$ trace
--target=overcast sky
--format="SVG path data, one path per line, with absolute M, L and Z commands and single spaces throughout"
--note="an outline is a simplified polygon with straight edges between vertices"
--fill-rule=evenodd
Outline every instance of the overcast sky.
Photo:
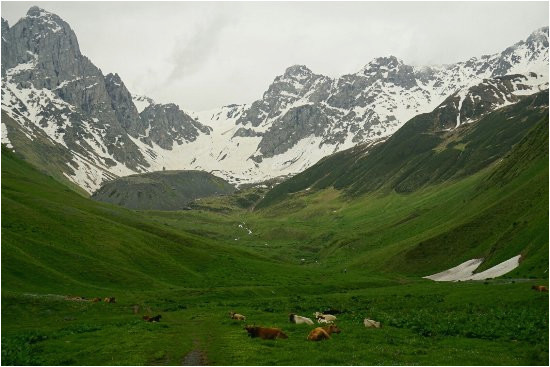
M 287 67 L 294 64 L 304 64 L 317 73 L 334 76 L 355 72 L 375 57 L 393 55 L 412 65 L 452 63 L 476 56 L 498 52 L 526 37 L 535 29 L 548 25 L 548 2 L 312 2 L 200 2 L 1 2 L 2 15 L 12 26 L 34 4 L 61 16 L 76 32 L 82 52 L 105 73 L 118 72 L 132 93 L 148 95 L 158 102 L 174 102 L 186 109 L 200 111 L 232 103 L 248 103 L 260 98 L 275 76 L 282 74 Z

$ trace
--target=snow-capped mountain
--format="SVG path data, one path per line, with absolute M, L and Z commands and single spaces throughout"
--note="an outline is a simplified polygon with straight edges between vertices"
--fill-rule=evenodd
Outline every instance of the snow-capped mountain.
M 63 168 L 63 174 L 89 192 L 93 192 L 105 181 L 117 176 L 152 170 L 147 158 L 155 154 L 153 146 L 168 149 L 174 141 L 182 144 L 194 141 L 199 134 L 209 134 L 209 129 L 188 116 L 175 105 L 150 105 L 139 114 L 131 95 L 117 74 L 104 75 L 88 58 L 81 54 L 76 36 L 68 24 L 56 15 L 36 7 L 31 7 L 27 15 L 10 28 L 6 21 L 2 18 L 2 110 L 12 119 L 5 119 L 3 127 L 7 130 L 6 138 L 16 149 L 29 145 L 37 147 L 52 144 L 69 152 Z M 135 141 L 144 142 L 138 146 Z
M 301 172 L 325 156 L 361 143 L 372 144 L 388 137 L 415 115 L 431 111 L 449 97 L 454 99 L 458 113 L 453 122 L 442 122 L 442 128 L 453 128 L 491 110 L 517 101 L 521 95 L 531 94 L 548 88 L 548 27 L 537 30 L 527 38 L 499 53 L 449 65 L 421 67 L 410 66 L 393 56 L 374 59 L 357 72 L 336 78 L 316 74 L 303 65 L 292 66 L 274 80 L 262 97 L 249 105 L 230 105 L 212 111 L 194 112 L 183 110 L 174 104 L 156 104 L 151 98 L 131 94 L 117 74 L 105 75 L 80 53 L 76 37 L 70 26 L 57 16 L 33 6 L 24 18 L 11 27 L 2 18 L 2 110 L 9 117 L 2 125 L 2 142 L 21 152 L 24 146 L 52 146 L 63 153 L 63 174 L 89 192 L 93 192 L 105 181 L 121 175 L 166 169 L 196 169 L 208 171 L 236 183 L 253 182 Z

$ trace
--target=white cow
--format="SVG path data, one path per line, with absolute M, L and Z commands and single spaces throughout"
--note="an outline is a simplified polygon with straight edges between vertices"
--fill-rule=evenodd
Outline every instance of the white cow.
M 335 320 L 336 322 L 336 316 L 335 316 L 328 314 L 323 314 L 319 312 L 315 312 L 314 314 L 319 324 L 320 323 L 333 323 Z
M 364 326 L 367 328 L 380 328 L 381 326 L 380 322 L 376 321 L 366 318 L 364 320 Z
M 230 318 L 233 319 L 241 321 L 245 321 L 246 319 L 247 318 L 243 315 L 236 313 L 233 311 L 232 310 L 229 314 Z
M 309 318 L 301 316 L 292 313 L 290 314 L 289 315 L 289 319 L 291 323 L 299 324 L 303 324 L 312 325 L 314 324 L 312 320 Z

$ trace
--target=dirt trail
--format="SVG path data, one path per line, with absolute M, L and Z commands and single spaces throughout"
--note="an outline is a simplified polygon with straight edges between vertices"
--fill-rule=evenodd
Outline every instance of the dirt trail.
M 188 366 L 208 366 L 208 361 L 206 355 L 200 348 L 197 341 L 195 339 L 194 344 L 194 349 L 189 352 L 188 354 L 183 357 L 181 365 Z

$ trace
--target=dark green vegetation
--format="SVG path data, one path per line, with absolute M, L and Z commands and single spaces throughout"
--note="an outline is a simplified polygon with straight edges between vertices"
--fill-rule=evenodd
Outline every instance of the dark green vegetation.
M 388 160 L 385 171 L 367 157 L 353 161 L 354 151 L 338 154 L 266 194 L 265 206 L 251 210 L 264 191 L 249 188 L 231 196 L 203 199 L 190 211 L 134 211 L 84 198 L 6 150 L 2 149 L 2 364 L 182 364 L 190 350 L 205 357 L 210 364 L 289 364 L 293 365 L 408 364 L 548 364 L 548 294 L 531 291 L 531 285 L 548 283 L 548 108 L 536 105 L 536 99 L 526 99 L 523 105 L 511 106 L 450 134 L 437 135 L 421 131 L 429 145 L 411 146 L 392 156 L 403 161 L 399 167 Z M 524 257 L 518 269 L 498 279 L 478 282 L 438 283 L 420 278 L 476 257 L 484 257 L 483 269 L 519 254 Z M 288 323 L 288 312 L 311 317 L 313 312 L 332 307 L 345 311 L 338 320 L 342 333 L 320 344 L 305 341 L 310 327 Z M 230 309 L 246 315 L 251 324 L 280 327 L 290 336 L 288 340 L 266 341 L 247 338 L 243 323 L 228 319 Z M 64 295 L 92 297 L 116 296 L 117 304 L 68 301 Z M 342 167 L 339 181 L 321 185 L 323 177 L 333 177 L 326 163 L 334 159 L 332 169 Z M 377 187 L 375 177 L 358 175 L 360 165 L 384 175 Z M 382 322 L 383 329 L 365 329 L 361 323 L 365 316 Z M 144 313 L 163 315 L 161 323 L 146 323 L 140 319 Z M 393 146 L 406 147 L 393 138 L 370 153 Z M 420 179 L 405 167 L 427 173 Z M 353 182 L 346 172 L 353 172 L 357 184 Z M 138 315 L 132 312 L 134 305 L 141 307 Z M 434 170 L 436 163 L 448 169 Z M 471 162 L 460 157 L 467 152 Z
M 92 199 L 122 206 L 130 209 L 155 210 L 180 210 L 186 208 L 189 203 L 195 199 L 210 196 L 230 194 L 235 191 L 234 187 L 226 181 L 209 173 L 201 171 L 161 171 L 132 175 L 115 179 L 106 183 L 92 195 Z

